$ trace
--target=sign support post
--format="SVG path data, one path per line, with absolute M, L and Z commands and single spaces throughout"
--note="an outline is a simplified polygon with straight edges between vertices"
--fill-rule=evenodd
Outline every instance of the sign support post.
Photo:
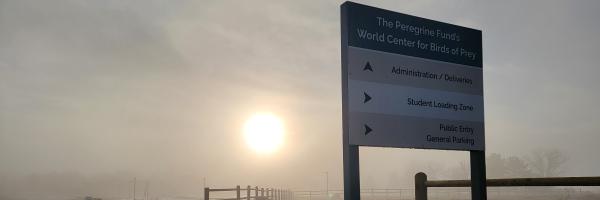
M 344 150 L 344 200 L 360 200 L 360 189 L 359 158 L 359 147 L 356 145 L 345 145 Z
M 485 151 L 470 151 L 470 157 L 471 179 L 471 188 L 472 200 L 487 200 L 486 175 L 485 155 Z
M 348 114 L 349 110 L 349 106 L 347 103 L 343 103 L 342 107 L 343 113 L 342 112 L 343 130 L 343 157 L 344 191 L 344 200 L 360 200 L 360 182 L 359 159 L 359 145 L 350 145 L 349 138 L 349 118 Z M 347 31 L 347 26 L 341 25 L 341 40 L 342 51 L 341 62 L 343 66 L 348 65 L 347 53 L 348 51 L 347 46 L 348 38 L 346 33 Z M 342 91 L 343 101 L 346 101 L 345 98 L 348 94 L 348 82 L 344 80 L 347 73 L 348 73 L 348 69 L 342 66 Z M 341 16 L 342 24 L 347 23 L 347 8 L 342 6 L 341 11 Z

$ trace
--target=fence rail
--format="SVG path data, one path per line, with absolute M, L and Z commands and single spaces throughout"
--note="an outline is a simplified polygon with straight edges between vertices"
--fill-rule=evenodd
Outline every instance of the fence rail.
M 489 187 L 508 187 L 531 186 L 600 186 L 600 177 L 554 177 L 550 178 L 523 178 L 501 179 L 487 179 L 485 184 Z M 427 200 L 427 187 L 471 187 L 471 180 L 432 180 L 434 181 L 427 180 L 427 177 L 425 173 L 420 172 L 415 175 L 415 200 Z
M 256 186 L 254 187 L 248 186 L 242 189 L 239 185 L 235 188 L 210 188 L 208 187 L 204 188 L 204 200 L 265 200 L 293 200 L 294 195 L 292 191 L 288 190 L 279 189 L 273 188 L 260 188 Z M 218 198 L 212 197 L 211 193 L 215 193 L 216 192 L 235 192 L 235 197 Z M 245 191 L 245 196 L 242 196 L 242 191 Z
M 556 178 L 525 178 L 503 179 L 490 179 L 486 180 L 487 186 L 492 187 L 503 187 L 526 186 L 600 186 L 600 177 L 558 177 Z M 471 187 L 471 180 L 437 180 L 435 181 L 426 181 L 425 184 L 428 187 Z

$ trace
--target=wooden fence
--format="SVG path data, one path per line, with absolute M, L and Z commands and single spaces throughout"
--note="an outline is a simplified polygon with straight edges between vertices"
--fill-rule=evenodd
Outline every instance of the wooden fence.
M 523 178 L 501 179 L 487 179 L 486 182 L 487 187 L 508 187 L 531 186 L 600 186 L 600 177 L 555 177 L 551 178 Z M 427 187 L 471 187 L 471 180 L 427 180 L 427 177 L 425 173 L 420 172 L 415 175 L 415 200 L 427 200 Z
M 289 190 L 278 189 L 274 188 L 264 188 L 254 187 L 248 186 L 242 189 L 239 185 L 235 188 L 210 188 L 208 187 L 204 188 L 204 200 L 266 200 L 293 200 L 294 196 L 293 192 Z M 222 193 L 228 193 L 227 197 L 215 197 L 211 195 L 217 192 Z M 235 192 L 235 198 L 231 193 Z

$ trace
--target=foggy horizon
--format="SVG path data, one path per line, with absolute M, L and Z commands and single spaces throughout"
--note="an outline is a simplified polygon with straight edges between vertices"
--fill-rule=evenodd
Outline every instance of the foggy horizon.
M 0 199 L 34 199 L 46 195 L 59 195 L 48 199 L 74 198 L 89 195 L 128 199 L 134 177 L 142 191 L 147 181 L 151 197 L 202 197 L 205 180 L 207 187 L 226 188 L 241 186 L 275 187 L 296 190 L 343 190 L 342 145 L 342 102 L 340 48 L 340 1 L 75 1 L 0 0 Z M 600 176 L 600 159 L 595 154 L 600 152 L 600 114 L 599 39 L 600 2 L 592 1 L 441 1 L 361 1 L 354 2 L 474 29 L 482 30 L 485 116 L 485 150 L 488 157 L 488 178 L 503 177 L 490 162 L 514 157 L 530 164 L 543 152 L 557 152 L 565 160 L 555 172 L 560 176 Z M 426 172 L 431 179 L 469 179 L 469 151 L 430 150 L 398 148 L 360 147 L 361 188 L 413 188 L 415 172 Z M 281 121 L 283 134 L 280 146 L 260 152 L 250 147 L 244 134 L 247 121 L 261 112 L 274 115 Z M 523 175 L 541 176 L 532 169 Z

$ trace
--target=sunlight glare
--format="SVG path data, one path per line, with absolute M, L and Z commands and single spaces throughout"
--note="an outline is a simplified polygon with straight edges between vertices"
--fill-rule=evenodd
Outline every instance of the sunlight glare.
M 278 149 L 283 143 L 283 138 L 284 130 L 282 121 L 276 116 L 272 114 L 263 113 L 259 114 L 256 114 L 246 121 L 244 128 L 244 134 L 246 143 L 254 150 L 259 153 L 271 153 Z

